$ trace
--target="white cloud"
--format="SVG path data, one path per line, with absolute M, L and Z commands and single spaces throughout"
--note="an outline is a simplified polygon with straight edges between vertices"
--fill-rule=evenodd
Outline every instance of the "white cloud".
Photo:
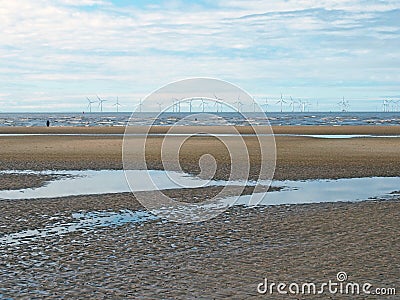
M 58 3 L 62 5 L 81 6 L 85 6 L 102 5 L 109 5 L 110 3 L 106 1 L 98 0 L 57 0 Z
M 261 85 L 266 91 L 281 89 L 278 85 L 309 85 L 324 95 L 324 85 L 342 80 L 344 86 L 358 83 L 364 85 L 369 82 L 376 85 L 392 84 L 399 81 L 399 67 L 400 25 L 391 15 L 391 9 L 400 8 L 400 1 L 388 1 L 384 2 L 347 0 L 326 1 L 251 1 L 215 2 L 213 7 L 202 7 L 198 5 L 183 5 L 180 1 L 157 7 L 117 7 L 108 1 L 86 0 L 31 1 L 21 0 L 4 2 L 0 7 L 0 26 L 1 30 L 0 53 L 3 60 L 0 70 L 0 89 L 20 100 L 38 90 L 63 91 L 58 97 L 80 97 L 85 91 L 92 92 L 97 89 L 116 94 L 145 92 L 169 81 L 187 76 L 210 76 L 233 80 L 238 83 L 244 83 L 257 91 Z M 384 93 L 383 88 L 378 87 L 375 93 Z

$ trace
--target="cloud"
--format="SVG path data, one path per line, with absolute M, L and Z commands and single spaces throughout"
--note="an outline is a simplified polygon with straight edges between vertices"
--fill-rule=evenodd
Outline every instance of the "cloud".
M 103 5 L 108 5 L 109 3 L 110 2 L 99 0 L 58 0 L 57 2 L 61 5 L 81 6 L 86 6 Z
M 173 2 L 161 1 L 151 5 L 140 2 L 121 2 L 90 0 L 79 1 L 75 0 L 36 0 L 5 1 L 0 8 L 0 26 L 1 30 L 0 53 L 3 60 L 0 69 L 0 87 L 4 94 L 0 95 L 0 100 L 15 99 L 22 105 L 29 95 L 39 91 L 48 91 L 51 96 L 44 100 L 58 102 L 50 98 L 67 99 L 71 109 L 80 107 L 82 94 L 98 93 L 133 95 L 144 94 L 167 82 L 188 76 L 211 76 L 230 80 L 256 93 L 270 95 L 286 90 L 288 94 L 297 91 L 302 98 L 312 94 L 327 102 L 344 93 L 356 95 L 370 85 L 369 94 L 360 96 L 373 99 L 391 92 L 399 94 L 393 86 L 399 86 L 399 65 L 400 27 L 398 20 L 400 1 L 339 0 L 335 1 L 300 0 L 276 1 L 219 1 Z M 39 110 L 41 96 L 35 96 Z

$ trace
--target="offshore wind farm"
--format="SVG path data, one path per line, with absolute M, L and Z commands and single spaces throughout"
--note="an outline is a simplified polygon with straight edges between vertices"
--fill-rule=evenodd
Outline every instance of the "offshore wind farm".
M 400 99 L 369 100 L 369 105 L 365 105 L 365 101 L 359 100 L 351 101 L 343 96 L 336 104 L 333 100 L 324 102 L 317 99 L 302 98 L 290 96 L 284 97 L 282 93 L 279 98 L 277 97 L 258 96 L 252 100 L 252 103 L 245 105 L 240 101 L 240 94 L 234 103 L 235 107 L 225 107 L 225 112 L 239 112 L 243 111 L 250 112 L 256 112 L 255 106 L 261 107 L 261 110 L 265 112 L 347 112 L 351 111 L 356 112 L 400 112 Z M 185 99 L 185 101 L 180 101 L 183 99 L 171 99 L 171 106 L 163 109 L 167 111 L 178 112 L 206 111 L 211 112 L 223 112 L 223 99 L 214 94 L 214 98 L 210 98 L 211 104 L 204 100 L 200 99 Z M 132 111 L 136 109 L 141 109 L 141 100 L 137 101 L 130 99 L 126 99 L 127 104 L 126 107 Z M 115 109 L 118 113 L 120 105 L 118 96 L 116 96 L 116 102 L 111 104 L 108 108 L 109 112 Z M 83 112 L 92 112 L 91 104 L 97 102 L 89 100 L 89 96 L 85 98 L 89 101 L 87 108 L 83 107 Z M 98 112 L 102 112 L 103 102 L 108 100 L 98 98 L 99 107 Z M 192 102 L 198 102 L 198 105 L 193 106 Z M 158 102 L 158 109 L 160 112 L 160 103 Z M 375 104 L 372 107 L 371 102 Z
M 290 96 L 286 97 L 281 94 L 278 98 L 262 97 L 253 98 L 251 103 L 243 104 L 238 96 L 231 106 L 225 104 L 223 99 L 214 94 L 214 98 L 171 99 L 170 104 L 162 109 L 162 102 L 153 103 L 151 111 L 142 111 L 142 100 L 122 104 L 118 96 L 102 98 L 97 95 L 93 97 L 86 97 L 87 103 L 82 108 L 82 112 L 28 112 L 0 113 L 0 126 L 43 126 L 43 120 L 50 120 L 53 126 L 126 126 L 133 111 L 142 113 L 141 123 L 148 124 L 155 113 L 159 113 L 154 124 L 169 126 L 179 122 L 187 116 L 193 113 L 211 113 L 220 117 L 198 120 L 185 120 L 181 125 L 218 125 L 225 121 L 233 125 L 247 125 L 249 122 L 243 122 L 242 113 L 246 112 L 247 115 L 252 117 L 257 124 L 262 125 L 270 124 L 274 126 L 305 126 L 309 125 L 330 126 L 363 125 L 392 126 L 400 124 L 400 113 L 399 108 L 400 100 L 391 99 L 377 100 L 376 111 L 363 111 L 361 104 L 355 105 L 344 97 L 339 101 L 330 106 L 325 106 L 326 111 L 320 110 L 324 108 L 319 101 L 304 100 Z M 131 108 L 132 111 L 124 111 Z
M 381 126 L 396 126 L 400 125 L 400 113 L 396 112 L 311 112 L 268 112 L 266 119 L 265 114 L 250 112 L 246 114 L 256 123 L 260 125 L 265 125 L 270 124 L 274 126 L 350 126 L 354 125 Z M 82 126 L 86 127 L 99 126 L 125 126 L 128 122 L 132 112 L 119 112 L 66 113 L 0 113 L 0 127 L 21 126 L 31 127 L 34 126 L 44 126 L 46 120 L 50 121 L 52 126 L 73 126 L 77 127 Z M 138 124 L 149 125 L 170 126 L 179 122 L 182 125 L 220 125 L 225 123 L 237 126 L 244 126 L 249 124 L 244 120 L 239 112 L 209 111 L 216 115 L 216 118 L 190 119 L 184 119 L 196 111 L 188 112 L 182 110 L 181 112 L 177 112 L 169 111 L 156 113 L 159 114 L 153 122 L 154 113 L 149 113 L 143 112 Z

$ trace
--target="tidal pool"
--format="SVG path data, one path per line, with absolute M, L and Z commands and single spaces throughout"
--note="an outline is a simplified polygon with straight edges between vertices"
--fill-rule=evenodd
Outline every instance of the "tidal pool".
M 218 207 L 228 208 L 233 205 L 252 206 L 287 205 L 297 204 L 331 202 L 349 202 L 360 201 L 377 198 L 382 199 L 400 196 L 400 177 L 369 177 L 363 178 L 293 181 L 273 181 L 272 186 L 282 188 L 278 191 L 273 191 L 266 193 L 259 193 L 219 199 L 205 207 L 211 209 Z M 31 188 L 11 191 L 6 190 L 0 191 L 0 198 L 7 199 L 24 199 L 60 197 L 76 195 L 130 192 L 123 170 L 102 170 L 98 171 L 86 170 L 84 171 L 47 171 L 43 172 L 23 171 L 4 171 L 0 173 L 21 173 L 57 174 L 70 175 L 50 182 L 43 186 L 35 189 Z M 61 235 L 76 231 L 89 231 L 99 227 L 120 226 L 127 224 L 141 223 L 159 219 L 156 212 L 122 210 L 115 212 L 103 211 L 81 212 L 72 213 L 72 222 L 61 223 L 57 222 L 44 228 L 32 229 L 0 236 L 0 245 L 12 245 L 30 242 L 37 239 L 57 235 Z M 159 170 L 136 170 L 137 182 L 133 185 L 136 191 L 151 191 L 152 189 L 142 180 L 144 172 L 149 172 L 151 179 L 155 181 L 160 189 L 176 189 L 183 188 L 173 179 L 178 179 L 185 184 L 185 188 L 194 188 L 227 185 L 254 185 L 255 182 L 241 182 L 209 181 L 184 173 L 172 172 L 172 178 L 167 176 L 167 172 Z M 190 207 L 185 207 L 185 211 L 180 211 L 178 206 L 169 211 L 173 214 L 191 214 Z M 170 208 L 159 209 L 168 212 Z M 196 203 L 192 207 L 195 212 Z

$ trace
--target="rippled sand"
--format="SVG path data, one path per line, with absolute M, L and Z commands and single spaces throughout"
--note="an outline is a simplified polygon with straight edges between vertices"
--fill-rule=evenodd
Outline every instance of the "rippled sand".
M 253 208 L 234 207 L 216 218 L 206 222 L 184 225 L 158 220 L 129 224 L 117 227 L 106 227 L 39 239 L 16 246 L 1 246 L 0 253 L 2 259 L 0 292 L 6 297 L 72 297 L 76 298 L 123 297 L 167 298 L 184 299 L 197 297 L 204 298 L 245 298 L 257 296 L 256 285 L 266 277 L 274 281 L 295 282 L 334 280 L 337 272 L 345 271 L 353 281 L 367 281 L 377 286 L 399 286 L 399 233 L 400 201 L 371 201 L 359 203 L 315 204 Z M 31 209 L 25 208 L 28 202 L 22 202 L 6 222 L 11 226 L 18 219 L 18 229 L 41 227 L 47 222 L 60 223 L 69 220 L 73 211 L 109 210 L 117 211 L 122 208 L 140 209 L 130 194 L 120 194 L 30 201 Z M 3 217 L 11 208 L 10 202 L 7 209 L 1 204 Z M 29 219 L 25 223 L 20 219 Z M 317 296 L 310 299 L 321 299 Z
M 27 237 L 24 243 L 17 245 L 0 245 L 0 297 L 27 298 L 132 298 L 187 299 L 193 298 L 214 299 L 226 298 L 241 299 L 258 297 L 256 287 L 265 277 L 276 282 L 324 282 L 335 279 L 339 271 L 347 272 L 351 281 L 368 282 L 378 287 L 399 287 L 400 200 L 395 194 L 393 200 L 350 203 L 334 203 L 281 206 L 258 208 L 232 207 L 223 214 L 207 222 L 183 225 L 164 221 L 158 219 L 112 227 L 100 227 L 32 240 Z M 400 176 L 400 138 L 367 138 L 328 140 L 300 137 L 276 137 L 278 156 L 276 178 L 333 178 L 363 176 Z M 121 136 L 85 137 L 0 137 L 0 169 L 90 169 L 121 168 Z M 0 235 L 31 229 L 38 229 L 74 221 L 72 214 L 77 212 L 135 210 L 143 209 L 130 193 L 121 194 L 10 201 L 0 201 Z M 221 167 L 219 176 L 223 177 L 229 165 L 223 151 L 217 141 L 209 138 L 190 139 L 182 149 L 182 164 L 185 169 L 194 173 L 198 171 L 197 158 L 211 149 Z M 39 185 L 49 178 L 2 177 L 4 186 L 28 182 L 32 185 Z M 151 137 L 152 146 L 148 158 L 152 167 L 160 167 L 159 153 L 160 137 Z M 169 191 L 170 195 L 177 198 L 213 195 L 213 190 Z M 256 174 L 258 157 L 253 137 L 245 137 L 251 150 L 252 174 Z M 318 294 L 306 299 L 322 299 Z M 366 133 L 348 129 L 348 133 Z M 383 299 L 371 295 L 368 299 Z M 332 127 L 332 132 L 343 134 Z M 274 299 L 270 295 L 261 298 Z
M 365 138 L 343 139 L 321 139 L 308 137 L 279 136 L 275 138 L 277 149 L 277 165 L 274 179 L 336 178 L 370 176 L 398 176 L 400 172 L 400 138 Z M 0 136 L 0 169 L 31 169 L 35 170 L 50 169 L 122 169 L 122 136 L 109 136 L 104 136 Z M 198 160 L 205 153 L 212 153 L 219 164 L 217 176 L 223 180 L 230 171 L 230 158 L 223 144 L 214 138 L 206 137 L 196 137 L 188 139 L 181 149 L 181 163 L 184 170 L 195 173 L 199 171 Z M 278 133 L 296 133 L 321 134 L 398 134 L 400 127 L 394 126 L 388 127 L 378 126 L 326 127 L 304 126 L 300 127 L 278 127 L 273 129 Z M 122 128 L 73 128 L 13 128 L 0 130 L 23 132 L 90 132 L 95 133 L 122 132 Z M 147 156 L 149 168 L 158 169 L 163 168 L 160 155 L 160 148 L 164 137 L 156 136 L 148 137 L 148 147 Z M 248 146 L 251 163 L 250 176 L 256 179 L 259 169 L 259 150 L 256 137 L 246 136 L 243 138 Z M 238 137 L 236 142 L 239 147 L 241 141 Z M 190 131 L 195 129 L 184 128 L 182 130 Z M 242 131 L 248 131 L 247 127 L 242 127 Z M 168 137 L 172 140 L 177 137 Z

